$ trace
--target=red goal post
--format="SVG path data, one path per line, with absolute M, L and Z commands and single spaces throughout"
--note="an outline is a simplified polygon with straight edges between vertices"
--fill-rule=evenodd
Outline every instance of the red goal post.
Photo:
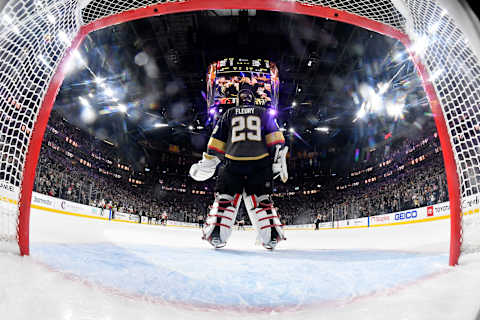
M 374 31 L 399 40 L 404 44 L 416 66 L 429 100 L 439 134 L 447 176 L 451 213 L 450 265 L 457 264 L 461 252 L 478 251 L 480 243 L 477 239 L 470 241 L 469 232 L 480 219 L 476 213 L 463 220 L 463 211 L 472 208 L 462 208 L 462 201 L 476 197 L 480 191 L 480 153 L 478 149 L 480 136 L 480 62 L 468 36 L 473 36 L 455 22 L 453 12 L 448 12 L 434 0 L 316 0 L 294 1 L 270 0 L 191 0 L 187 1 L 129 0 L 10 0 L 3 10 L 0 19 L 0 129 L 3 138 L 0 142 L 0 186 L 8 190 L 0 199 L 0 245 L 17 240 L 20 255 L 29 255 L 29 232 L 30 206 L 36 166 L 46 125 L 58 91 L 63 81 L 65 69 L 70 58 L 88 33 L 112 25 L 152 16 L 200 10 L 225 9 L 256 9 L 310 15 L 344 22 Z M 478 212 L 478 206 L 467 212 Z M 456 57 L 451 52 L 459 52 Z

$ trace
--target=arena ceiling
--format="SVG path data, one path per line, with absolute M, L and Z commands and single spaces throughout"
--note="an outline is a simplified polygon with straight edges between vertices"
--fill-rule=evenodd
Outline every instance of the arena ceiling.
M 196 152 L 204 151 L 211 129 L 206 123 L 205 78 L 208 64 L 227 57 L 264 58 L 276 62 L 280 73 L 279 123 L 284 126 L 288 142 L 294 151 L 317 152 L 322 155 L 325 165 L 340 170 L 352 167 L 356 151 L 366 152 L 435 130 L 425 94 L 413 65 L 400 42 L 371 31 L 331 20 L 301 15 L 249 10 L 213 10 L 160 16 L 134 21 L 99 30 L 89 35 L 73 59 L 54 107 L 74 124 L 100 137 L 129 148 L 133 160 L 145 153 L 153 160 L 158 150 L 166 150 L 171 143 Z

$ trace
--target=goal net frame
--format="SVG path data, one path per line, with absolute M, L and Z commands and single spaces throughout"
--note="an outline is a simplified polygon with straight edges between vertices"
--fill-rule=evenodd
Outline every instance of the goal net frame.
M 2 11 L 3 17 L 10 14 L 10 26 L 4 22 L 0 32 L 0 50 L 9 50 L 10 43 L 7 38 L 26 33 L 40 15 L 31 15 L 28 11 L 29 6 L 35 8 L 34 2 L 43 3 L 53 17 L 51 23 L 57 23 L 62 14 L 70 15 L 71 35 L 64 47 L 60 46 L 60 41 L 56 35 L 43 35 L 44 40 L 59 42 L 55 56 L 50 59 L 48 53 L 39 56 L 34 45 L 26 47 L 23 52 L 16 50 L 17 54 L 36 60 L 40 59 L 45 66 L 53 70 L 40 80 L 45 82 L 36 102 L 37 109 L 33 108 L 31 112 L 35 113 L 26 124 L 27 143 L 21 150 L 19 170 L 21 171 L 17 207 L 17 237 L 20 255 L 29 255 L 29 233 L 30 207 L 37 163 L 46 126 L 58 92 L 63 81 L 67 65 L 74 52 L 89 33 L 99 29 L 133 20 L 161 15 L 204 10 L 223 9 L 251 9 L 282 12 L 314 16 L 351 24 L 397 39 L 403 43 L 416 67 L 421 79 L 430 104 L 440 140 L 447 178 L 451 212 L 450 266 L 457 264 L 462 248 L 462 199 L 471 194 L 471 185 L 464 186 L 466 178 L 461 176 L 464 172 L 464 156 L 455 141 L 459 131 L 458 126 L 452 124 L 455 114 L 448 111 L 449 105 L 439 98 L 438 89 L 441 84 L 432 80 L 433 66 L 424 64 L 425 56 L 414 50 L 415 40 L 412 32 L 420 22 L 420 13 L 412 11 L 418 6 L 422 6 L 439 16 L 446 25 L 439 28 L 450 28 L 452 23 L 457 33 L 463 34 L 450 17 L 444 18 L 444 13 L 436 0 L 358 0 L 354 1 L 314 0 L 295 1 L 291 0 L 191 0 L 187 1 L 151 0 L 124 1 L 120 0 L 63 0 L 59 1 L 39 0 L 11 0 Z M 7 113 L 15 105 L 1 95 L 17 96 L 23 93 L 10 86 L 6 88 L 2 85 L 0 89 L 0 111 Z M 472 77 L 479 76 L 478 57 L 466 42 L 467 49 L 471 51 L 474 65 L 469 69 Z M 395 9 L 397 18 L 392 18 L 389 12 L 377 19 L 375 15 L 390 8 Z M 7 130 L 10 122 L 0 122 L 0 130 Z M 5 73 L 0 66 L 0 84 L 5 78 Z M 18 70 L 19 77 L 27 76 Z M 479 111 L 474 109 L 474 115 L 478 117 Z M 106 9 L 97 8 L 95 4 Z

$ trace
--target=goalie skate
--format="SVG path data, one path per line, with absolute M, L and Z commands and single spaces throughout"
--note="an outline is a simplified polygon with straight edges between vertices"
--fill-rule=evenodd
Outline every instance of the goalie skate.
M 220 237 L 220 228 L 219 226 L 215 226 L 210 236 L 210 237 L 207 238 L 205 234 L 205 232 L 202 238 L 203 240 L 207 240 L 215 249 L 223 248 L 226 244 L 226 241 L 222 241 Z
M 203 230 L 203 239 L 209 242 L 214 248 L 221 248 L 225 246 L 231 234 L 233 225 L 236 217 L 240 200 L 240 195 L 238 194 L 233 197 L 225 194 L 217 194 L 214 203 L 211 208 Z
M 279 240 L 277 239 L 286 239 L 284 238 L 280 238 L 280 237 L 276 231 L 273 227 L 271 235 L 271 240 L 266 243 L 262 243 L 263 247 L 269 250 L 274 250 Z
M 221 240 L 219 236 L 215 236 L 210 239 L 209 242 L 215 249 L 223 248 L 226 244 L 226 242 Z
M 272 250 L 272 252 L 275 248 L 277 244 L 277 240 L 275 238 L 273 241 L 272 239 L 269 243 L 263 244 L 264 248 L 269 249 L 267 250 Z
M 259 196 L 258 198 L 254 195 L 250 196 L 246 196 L 246 205 L 249 216 L 257 231 L 260 240 L 263 247 L 269 250 L 274 250 L 279 241 L 286 240 L 283 232 L 281 223 L 278 217 L 276 209 L 273 205 L 273 203 L 268 195 Z

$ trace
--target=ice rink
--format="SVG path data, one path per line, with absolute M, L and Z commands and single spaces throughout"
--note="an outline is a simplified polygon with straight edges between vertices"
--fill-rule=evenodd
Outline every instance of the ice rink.
M 467 256 L 459 267 L 448 268 L 449 220 L 389 227 L 311 231 L 286 230 L 288 240 L 280 243 L 274 253 L 255 245 L 255 232 L 235 230 L 226 248 L 216 250 L 200 239 L 201 233 L 199 229 L 133 224 L 95 220 L 33 210 L 31 220 L 31 254 L 28 258 L 0 252 L 0 318 L 7 319 L 225 319 L 476 319 L 480 306 L 480 256 Z

